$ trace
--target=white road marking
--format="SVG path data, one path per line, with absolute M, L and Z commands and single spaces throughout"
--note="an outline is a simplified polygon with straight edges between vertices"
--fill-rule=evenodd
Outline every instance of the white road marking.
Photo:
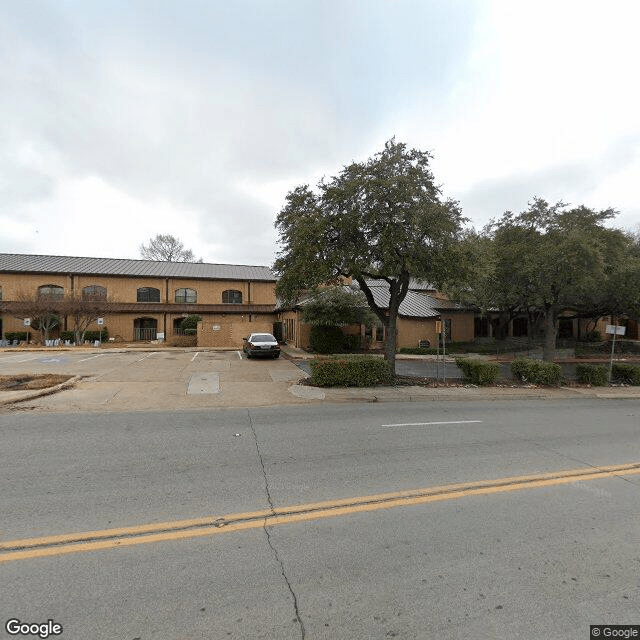
M 138 362 L 147 358 L 151 357 L 151 356 L 156 354 L 160 352 L 153 352 L 137 360 L 136 362 Z
M 198 352 L 197 351 L 191 360 L 192 363 L 198 355 L 200 353 Z
M 383 427 L 392 427 L 415 426 L 443 425 L 446 424 L 461 424 L 478 423 L 482 423 L 482 420 L 465 420 L 461 421 L 438 421 L 432 422 L 412 423 L 390 424 L 386 424 L 380 425 Z
M 76 362 L 81 362 L 89 360 L 95 358 L 103 356 L 107 354 L 99 354 L 83 359 L 79 360 Z
M 15 363 L 20 363 L 30 361 L 35 359 L 39 356 L 33 356 L 26 359 L 20 360 L 16 360 Z
M 241 352 L 239 351 L 236 352 L 239 358 L 242 359 L 243 359 L 242 356 Z

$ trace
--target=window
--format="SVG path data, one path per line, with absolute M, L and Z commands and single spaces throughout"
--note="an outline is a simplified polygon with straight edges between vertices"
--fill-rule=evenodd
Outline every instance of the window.
M 64 294 L 64 290 L 63 287 L 55 285 L 43 285 L 38 288 L 38 296 L 53 298 L 62 298 Z
M 106 288 L 98 285 L 90 285 L 83 288 L 82 293 L 83 299 L 99 299 L 106 300 L 107 296 L 107 292 Z
M 238 290 L 225 290 L 222 295 L 222 302 L 225 304 L 242 304 L 242 292 Z
M 0 300 L 2 300 L 2 286 L 0 286 Z
M 160 302 L 160 293 L 159 289 L 155 288 L 148 287 L 144 287 L 137 290 L 137 302 Z
M 188 288 L 180 288 L 175 290 L 175 303 L 196 303 L 197 299 L 197 293 L 195 290 Z

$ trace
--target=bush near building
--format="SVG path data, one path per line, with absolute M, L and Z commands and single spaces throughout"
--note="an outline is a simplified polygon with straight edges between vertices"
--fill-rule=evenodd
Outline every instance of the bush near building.
M 317 353 L 323 354 L 342 353 L 345 337 L 340 327 L 332 325 L 313 325 L 310 330 L 309 339 L 310 345 L 313 351 Z
M 511 365 L 511 371 L 513 376 L 521 381 L 544 385 L 557 386 L 561 383 L 562 377 L 562 371 L 560 365 L 545 361 L 522 358 L 516 358 Z
M 492 362 L 488 362 L 484 360 L 468 358 L 456 358 L 455 363 L 460 368 L 463 373 L 465 380 L 477 385 L 487 385 L 495 383 L 498 379 L 500 374 L 500 365 Z
M 607 367 L 603 365 L 581 364 L 576 364 L 576 374 L 578 382 L 583 383 L 590 384 L 594 386 L 605 386 L 608 382 L 608 371 Z
M 352 355 L 350 356 L 339 356 L 327 358 L 318 358 L 310 361 L 311 371 L 311 381 L 313 385 L 323 387 L 364 387 L 392 381 L 393 375 L 389 362 L 381 358 L 370 355 Z
M 612 380 L 623 383 L 635 386 L 640 385 L 640 366 L 620 363 L 615 363 L 612 367 Z

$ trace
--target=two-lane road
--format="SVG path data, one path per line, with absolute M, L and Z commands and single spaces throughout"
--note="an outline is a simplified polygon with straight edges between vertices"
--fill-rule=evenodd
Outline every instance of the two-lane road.
M 638 570 L 640 566 L 640 402 L 573 401 L 491 402 L 318 406 L 123 414 L 4 414 L 0 418 L 3 445 L 0 463 L 0 614 L 30 622 L 56 621 L 64 627 L 62 638 L 414 638 L 588 638 L 589 623 L 640 623 Z

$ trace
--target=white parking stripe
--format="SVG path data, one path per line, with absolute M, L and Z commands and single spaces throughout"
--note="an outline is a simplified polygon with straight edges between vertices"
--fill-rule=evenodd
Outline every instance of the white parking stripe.
M 197 351 L 191 360 L 192 363 L 198 355 L 200 353 L 198 352 Z
M 386 424 L 380 425 L 383 427 L 392 427 L 415 426 L 443 425 L 446 424 L 461 424 L 478 423 L 482 423 L 482 420 L 466 420 L 462 421 L 437 421 L 433 422 L 413 423 L 390 424 Z
M 101 357 L 108 354 L 99 354 L 83 359 L 79 360 L 76 362 L 81 362 L 89 360 L 94 358 Z
M 242 359 L 243 359 L 242 356 L 241 352 L 239 351 L 236 352 L 239 358 Z
M 151 357 L 151 356 L 156 354 L 160 352 L 153 352 L 137 360 L 136 362 L 138 362 L 147 358 Z

